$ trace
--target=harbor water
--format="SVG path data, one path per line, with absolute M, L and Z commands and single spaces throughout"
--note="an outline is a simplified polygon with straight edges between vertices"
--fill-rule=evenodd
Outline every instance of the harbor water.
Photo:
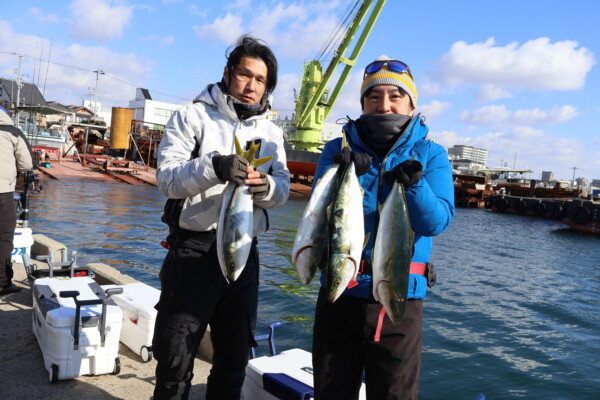
M 502 214 L 480 209 L 457 209 L 455 219 L 446 232 L 435 238 L 432 258 L 438 273 L 438 282 L 424 301 L 423 356 L 419 399 L 471 399 L 483 392 L 487 399 L 600 399 L 600 236 L 577 233 L 557 221 Z M 30 225 L 34 233 L 47 235 L 86 257 L 81 263 L 102 262 L 155 287 L 159 287 L 158 274 L 166 251 L 160 244 L 168 231 L 160 219 L 165 199 L 156 187 L 74 180 L 45 181 L 44 191 L 31 195 Z M 299 283 L 290 254 L 296 231 L 307 200 L 292 199 L 284 206 L 270 211 L 270 230 L 259 238 L 261 264 L 258 333 L 265 333 L 268 322 L 284 321 L 284 326 L 276 331 L 277 352 L 296 347 L 310 350 L 314 307 L 318 286 L 316 280 L 306 287 Z M 267 346 L 263 344 L 259 348 L 264 355 Z

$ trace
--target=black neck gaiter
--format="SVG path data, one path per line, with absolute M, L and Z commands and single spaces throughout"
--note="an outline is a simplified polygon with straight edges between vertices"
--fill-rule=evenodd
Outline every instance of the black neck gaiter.
M 399 114 L 363 114 L 360 118 L 356 120 L 359 134 L 364 143 L 374 152 L 377 157 L 381 160 L 387 155 L 391 148 L 404 133 L 412 117 Z

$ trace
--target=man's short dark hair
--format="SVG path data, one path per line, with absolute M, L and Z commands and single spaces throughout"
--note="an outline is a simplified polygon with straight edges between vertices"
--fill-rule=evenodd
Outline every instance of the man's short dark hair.
M 249 35 L 243 35 L 238 41 L 235 48 L 231 51 L 231 47 L 227 50 L 228 54 L 226 54 L 229 79 L 231 80 L 234 67 L 238 65 L 243 57 L 247 57 L 259 59 L 263 61 L 267 67 L 267 81 L 265 91 L 265 95 L 271 94 L 275 88 L 277 83 L 278 63 L 273 53 L 269 48 L 264 41 L 254 38 Z

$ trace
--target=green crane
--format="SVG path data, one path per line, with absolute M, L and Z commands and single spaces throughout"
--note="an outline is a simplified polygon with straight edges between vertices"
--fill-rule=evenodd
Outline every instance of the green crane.
M 321 63 L 315 60 L 305 64 L 300 93 L 296 100 L 296 104 L 294 125 L 296 129 L 295 140 L 292 140 L 297 150 L 305 150 L 317 152 L 322 144 L 321 134 L 326 119 L 349 75 L 369 35 L 387 0 L 364 0 L 348 29 L 327 69 L 323 75 Z M 344 64 L 344 68 L 330 96 L 327 88 L 339 64 Z M 349 57 L 345 55 L 362 25 L 360 34 Z M 363 27 L 364 21 L 368 14 L 368 18 Z

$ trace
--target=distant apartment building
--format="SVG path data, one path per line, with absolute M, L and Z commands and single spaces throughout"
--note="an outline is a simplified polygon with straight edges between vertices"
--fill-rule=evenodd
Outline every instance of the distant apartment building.
M 448 149 L 448 155 L 451 161 L 453 169 L 470 169 L 485 168 L 487 165 L 487 156 L 488 150 L 486 149 L 465 145 L 455 145 Z
M 591 183 L 590 182 L 590 186 L 592 186 L 596 188 L 600 188 L 600 179 L 593 179 Z
M 544 181 L 553 181 L 554 179 L 554 173 L 551 171 L 542 171 L 541 180 Z

